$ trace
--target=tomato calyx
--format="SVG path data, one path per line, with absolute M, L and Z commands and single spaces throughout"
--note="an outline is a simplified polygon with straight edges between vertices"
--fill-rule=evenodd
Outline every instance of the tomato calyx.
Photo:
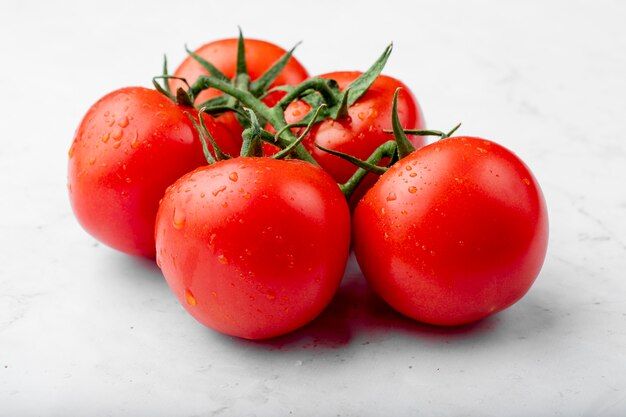
M 319 165 L 309 151 L 302 145 L 302 141 L 316 123 L 329 119 L 336 120 L 348 117 L 348 109 L 364 95 L 381 73 L 393 49 L 393 44 L 389 44 L 368 70 L 361 74 L 342 91 L 335 80 L 318 77 L 309 78 L 297 85 L 269 88 L 289 59 L 297 45 L 289 51 L 258 79 L 251 82 L 246 65 L 244 40 L 240 29 L 237 52 L 236 75 L 232 80 L 228 78 L 208 61 L 186 48 L 188 54 L 204 67 L 209 75 L 202 75 L 190 86 L 184 79 L 187 89 L 179 88 L 174 97 L 167 82 L 162 87 L 157 80 L 180 79 L 168 74 L 166 58 L 164 59 L 163 74 L 152 79 L 156 89 L 180 104 L 191 105 L 202 91 L 209 89 L 220 90 L 223 94 L 199 105 L 199 112 L 214 116 L 226 112 L 233 112 L 243 127 L 242 137 L 243 141 L 240 156 L 262 156 L 262 142 L 268 142 L 281 148 L 274 158 L 295 158 Z M 394 93 L 392 120 L 393 132 L 396 139 L 388 141 L 375 150 L 366 161 L 350 155 L 324 148 L 316 144 L 320 149 L 347 160 L 359 168 L 344 184 L 338 184 L 348 199 L 369 171 L 381 175 L 388 168 L 377 164 L 386 157 L 392 164 L 415 150 L 406 135 L 431 135 L 446 137 L 444 132 L 427 130 L 403 130 L 397 111 L 398 90 Z M 220 152 L 214 140 L 204 126 L 201 113 L 197 125 L 203 145 L 203 150 L 208 164 L 231 157 Z M 305 116 L 296 123 L 287 123 L 284 112 L 291 103 L 300 99 L 307 103 L 311 108 Z M 284 96 L 271 107 L 261 100 L 273 91 L 284 91 Z M 305 127 L 304 131 L 298 135 L 291 129 Z M 215 152 L 215 157 L 209 152 L 209 143 Z M 264 129 L 269 124 L 276 133 Z
M 270 140 L 282 149 L 281 157 L 293 157 L 318 165 L 316 161 L 301 143 L 303 136 L 299 137 L 290 129 L 296 127 L 306 127 L 327 119 L 338 119 L 346 116 L 348 108 L 352 105 L 366 92 L 382 71 L 392 51 L 391 43 L 368 70 L 356 79 L 342 92 L 335 80 L 316 77 L 308 79 L 295 86 L 282 86 L 278 88 L 286 93 L 276 104 L 270 107 L 262 101 L 263 96 L 272 91 L 267 89 L 283 67 L 293 51 L 291 50 L 263 75 L 255 81 L 251 82 L 246 70 L 244 41 L 240 31 L 237 56 L 237 75 L 231 81 L 212 65 L 199 57 L 191 55 L 206 68 L 209 75 L 201 75 L 186 91 L 180 87 L 174 97 L 167 85 L 161 86 L 157 80 L 175 78 L 167 74 L 167 65 L 165 60 L 162 75 L 154 77 L 153 82 L 156 89 L 179 103 L 193 103 L 195 98 L 204 90 L 214 88 L 222 92 L 222 95 L 202 104 L 199 110 L 210 115 L 214 115 L 228 111 L 234 112 L 244 128 L 244 147 L 242 155 L 257 155 L 259 142 Z M 304 100 L 311 106 L 311 110 L 298 123 L 288 124 L 285 119 L 285 110 L 294 100 Z M 268 124 L 278 133 L 273 134 L 262 128 Z
M 299 42 L 284 54 L 257 79 L 251 82 L 247 67 L 244 38 L 240 27 L 237 45 L 236 75 L 231 79 L 210 62 L 191 50 L 185 45 L 186 52 L 212 76 L 225 82 L 230 83 L 240 89 L 250 92 L 254 97 L 261 98 L 266 96 L 272 83 L 277 79 L 292 57 L 295 50 L 302 42 Z M 198 94 L 192 95 L 188 93 L 190 86 L 186 79 L 169 75 L 166 56 L 164 56 L 162 74 L 153 78 L 152 82 L 155 88 L 175 102 L 182 105 L 193 107 Z M 215 115 L 241 107 L 234 97 L 222 95 L 205 101 L 195 106 L 199 108 L 207 108 L 207 113 Z M 168 83 L 170 79 L 180 80 L 186 84 L 188 90 L 178 88 L 176 92 L 172 92 Z M 157 80 L 165 80 L 162 86 Z

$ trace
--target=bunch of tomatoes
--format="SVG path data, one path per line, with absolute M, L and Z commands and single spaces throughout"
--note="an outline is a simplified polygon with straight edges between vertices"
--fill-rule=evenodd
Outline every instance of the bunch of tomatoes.
M 489 140 L 426 129 L 419 104 L 406 84 L 381 73 L 392 49 L 390 45 L 366 72 L 342 71 L 311 77 L 290 51 L 261 40 L 240 37 L 215 41 L 191 52 L 171 75 L 165 59 L 162 74 L 153 78 L 154 89 L 128 86 L 105 95 L 88 110 L 77 130 L 69 152 L 69 193 L 74 213 L 84 229 L 100 241 L 127 254 L 155 259 L 170 287 L 187 311 L 201 323 L 222 333 L 250 339 L 268 338 L 288 333 L 310 322 L 329 304 L 339 286 L 351 249 L 372 289 L 397 311 L 418 321 L 435 325 L 452 326 L 474 322 L 511 305 L 526 293 L 540 271 L 547 250 L 548 222 L 545 202 L 536 179 L 525 164 L 511 151 Z M 437 138 L 426 146 L 426 137 Z

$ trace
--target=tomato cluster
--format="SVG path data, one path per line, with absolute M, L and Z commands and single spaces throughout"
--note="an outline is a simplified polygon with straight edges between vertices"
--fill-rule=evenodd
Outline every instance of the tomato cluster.
M 263 339 L 285 334 L 310 322 L 328 305 L 340 283 L 352 246 L 364 276 L 378 294 L 398 312 L 425 323 L 448 326 L 473 322 L 510 306 L 526 293 L 540 271 L 546 252 L 548 231 L 547 211 L 539 185 L 527 166 L 514 153 L 491 141 L 425 129 L 423 115 L 414 95 L 401 81 L 381 73 L 391 51 L 391 45 L 365 72 L 345 71 L 310 77 L 292 53 L 266 41 L 246 39 L 216 40 L 197 49 L 170 75 L 165 61 L 162 75 L 153 78 L 154 89 L 126 87 L 104 96 L 89 109 L 78 128 L 69 152 L 68 187 L 73 210 L 81 225 L 98 240 L 125 253 L 156 259 L 169 285 L 187 311 L 200 322 L 220 332 L 249 339 Z M 428 135 L 439 136 L 439 140 L 425 146 Z

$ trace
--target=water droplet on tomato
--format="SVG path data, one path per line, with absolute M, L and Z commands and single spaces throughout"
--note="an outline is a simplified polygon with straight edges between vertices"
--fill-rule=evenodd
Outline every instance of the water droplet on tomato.
M 217 195 L 222 192 L 226 189 L 226 186 L 221 186 L 212 192 L 213 197 L 214 196 L 218 196 Z
M 386 198 L 387 201 L 392 201 L 396 200 L 397 197 L 395 193 L 394 192 L 390 192 Z
M 127 127 L 129 123 L 129 121 L 128 117 L 124 116 L 117 120 L 117 125 L 122 128 Z
M 523 184 L 530 185 L 531 182 L 530 181 L 528 178 L 524 178 L 521 180 L 525 183 Z
M 225 255 L 221 254 L 217 256 L 217 258 L 220 263 L 225 265 L 228 264 L 228 260 Z
M 178 230 L 182 229 L 184 226 L 186 221 L 186 217 L 184 212 L 181 210 L 176 208 L 174 209 L 173 222 L 173 227 Z
M 188 305 L 191 306 L 195 306 L 197 305 L 197 301 L 192 292 L 188 289 L 186 289 L 185 292 L 185 299 Z
M 405 167 L 405 170 L 409 171 L 412 170 L 412 166 L 407 164 Z
M 74 148 L 75 148 L 73 144 L 68 151 L 68 157 L 71 159 L 73 156 L 74 152 Z
M 110 136 L 116 141 L 122 140 L 121 139 L 123 135 L 123 132 L 121 128 L 115 128 L 112 132 Z
M 236 172 L 231 172 L 229 175 L 229 179 L 234 182 L 237 182 L 238 178 L 238 173 Z
M 411 193 L 415 193 L 417 192 L 417 188 L 414 186 L 410 186 L 408 189 L 409 192 Z
M 418 173 L 412 172 L 409 174 L 410 177 L 414 177 L 418 175 L 416 174 Z
M 360 112 L 357 114 L 358 118 L 362 121 L 365 120 L 366 116 L 365 112 Z
M 200 194 L 200 198 L 204 198 L 205 197 L 205 193 L 203 192 L 201 193 Z
M 106 133 L 102 135 L 101 140 L 103 143 L 107 143 L 110 137 L 110 134 L 108 133 Z
M 88 162 L 89 162 L 89 165 L 94 165 L 94 164 L 96 160 L 96 158 L 95 157 L 91 157 Z
M 135 132 L 134 136 L 130 144 L 131 148 L 136 149 L 138 148 L 140 143 L 138 139 L 138 134 L 139 133 Z

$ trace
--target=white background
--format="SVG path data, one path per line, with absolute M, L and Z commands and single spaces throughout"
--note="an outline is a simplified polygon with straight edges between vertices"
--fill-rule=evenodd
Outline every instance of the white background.
M 307 415 L 326 416 L 466 416 L 626 416 L 626 141 L 626 38 L 624 1 L 369 2 L 183 1 L 78 1 L 57 3 L 1 0 L 0 17 L 0 416 L 210 416 L 214 415 L 259 416 Z M 386 71 L 406 82 L 417 95 L 431 128 L 446 128 L 462 120 L 462 133 L 494 139 L 515 151 L 531 166 L 543 187 L 550 211 L 551 237 L 546 264 L 530 293 L 511 309 L 468 328 L 449 330 L 429 328 L 398 317 L 370 294 L 353 262 L 349 267 L 343 287 L 327 312 L 309 327 L 275 341 L 256 343 L 221 336 L 197 324 L 176 302 L 153 263 L 124 256 L 98 244 L 79 227 L 71 214 L 66 191 L 66 153 L 79 120 L 95 99 L 124 85 L 147 85 L 160 68 L 162 53 L 167 52 L 173 65 L 184 57 L 183 43 L 195 47 L 214 38 L 235 36 L 238 23 L 249 37 L 262 37 L 286 47 L 304 39 L 296 54 L 313 74 L 339 69 L 365 69 L 391 39 L 396 45 Z

